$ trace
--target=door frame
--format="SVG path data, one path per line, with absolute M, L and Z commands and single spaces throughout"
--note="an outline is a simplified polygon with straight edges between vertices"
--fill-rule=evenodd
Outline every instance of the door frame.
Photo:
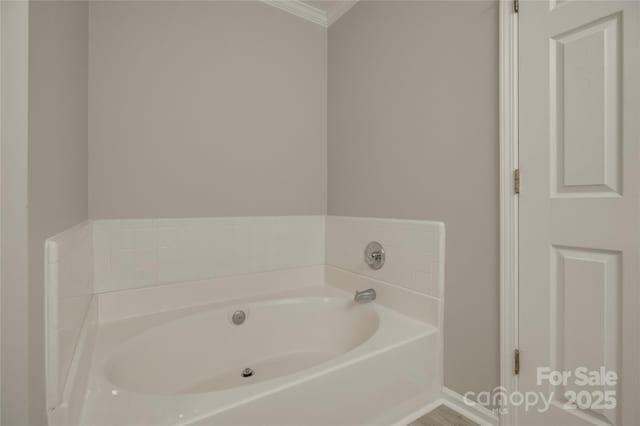
M 507 396 L 518 389 L 517 375 L 514 374 L 514 351 L 518 346 L 518 196 L 515 192 L 514 173 L 518 166 L 518 15 L 515 10 L 516 0 L 499 0 L 499 141 L 500 163 L 500 383 L 502 395 Z M 500 425 L 517 425 L 517 413 L 511 407 L 500 411 Z

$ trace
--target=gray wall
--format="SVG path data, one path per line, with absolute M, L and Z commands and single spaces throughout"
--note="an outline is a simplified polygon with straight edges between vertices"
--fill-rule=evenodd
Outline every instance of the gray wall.
M 90 3 L 89 112 L 89 210 L 91 218 L 179 217 L 207 216 L 322 214 L 326 208 L 326 29 L 259 2 L 181 2 L 94 2 Z
M 1 289 L 1 342 L 0 346 L 1 372 L 1 410 L 0 424 L 10 426 L 28 423 L 28 269 L 28 216 L 27 212 L 28 134 L 28 66 L 29 8 L 27 2 L 0 1 L 1 25 L 0 69 L 1 81 L 1 152 L 0 178 L 1 208 L 1 251 L 0 255 Z
M 48 1 L 31 1 L 30 5 L 29 28 L 29 170 L 28 174 L 29 224 L 29 392 L 30 426 L 46 424 L 44 364 L 44 240 L 49 237 L 88 218 L 87 164 L 88 152 L 87 136 L 88 6 L 86 2 Z
M 488 390 L 499 384 L 499 313 L 498 76 L 498 2 L 361 1 L 329 29 L 328 108 L 328 214 L 337 215 L 441 220 L 445 222 L 447 250 L 445 312 L 445 385 L 457 392 Z
M 13 50 L 7 50 L 6 2 L 2 2 L 3 21 L 2 272 L 2 425 L 44 424 L 43 239 L 87 218 L 301 214 L 330 214 L 443 220 L 447 226 L 447 269 L 445 335 L 446 385 L 459 392 L 486 390 L 498 384 L 497 5 L 490 2 L 392 2 L 360 2 L 328 31 L 323 28 L 258 2 L 165 2 L 143 3 L 105 2 L 31 2 L 27 25 L 14 29 Z M 5 146 L 6 133 L 27 139 L 26 125 L 26 33 L 29 37 L 28 154 L 24 146 Z M 28 232 L 29 264 L 20 264 L 19 240 Z M 6 271 L 7 254 L 16 248 L 15 276 Z M 12 111 L 5 109 L 5 87 L 13 89 Z M 29 271 L 28 291 L 19 279 Z M 31 417 L 27 419 L 27 382 Z M 327 159 L 327 108 L 329 135 Z

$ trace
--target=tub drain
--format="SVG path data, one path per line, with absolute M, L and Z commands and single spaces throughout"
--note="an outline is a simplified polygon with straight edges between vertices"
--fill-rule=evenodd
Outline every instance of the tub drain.
M 241 374 L 243 378 L 245 378 L 253 376 L 256 373 L 250 368 L 245 368 L 242 372 Z

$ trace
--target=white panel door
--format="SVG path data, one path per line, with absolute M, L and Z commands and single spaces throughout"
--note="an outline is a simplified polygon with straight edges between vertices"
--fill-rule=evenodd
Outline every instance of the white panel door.
M 521 357 L 520 392 L 536 392 L 552 399 L 549 409 L 542 412 L 543 402 L 534 407 L 519 406 L 517 416 L 521 425 L 576 425 L 593 424 L 640 425 L 640 377 L 638 345 L 639 274 L 640 216 L 640 2 L 564 0 L 521 1 L 519 16 L 519 106 L 521 191 L 519 197 L 519 341 Z M 580 373 L 603 370 L 617 373 L 617 379 L 597 380 L 584 384 Z M 544 371 L 560 371 L 566 379 L 549 380 Z

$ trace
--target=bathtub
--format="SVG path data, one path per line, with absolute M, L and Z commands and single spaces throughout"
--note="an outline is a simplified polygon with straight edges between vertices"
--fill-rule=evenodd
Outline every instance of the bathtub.
M 441 386 L 438 330 L 433 326 L 402 315 L 377 303 L 354 304 L 352 294 L 331 286 L 313 286 L 221 302 L 198 305 L 105 322 L 97 328 L 81 422 L 87 425 L 283 425 L 341 425 L 402 424 L 408 413 L 419 409 L 438 397 Z M 244 313 L 244 322 L 235 325 L 232 315 L 240 310 Z

